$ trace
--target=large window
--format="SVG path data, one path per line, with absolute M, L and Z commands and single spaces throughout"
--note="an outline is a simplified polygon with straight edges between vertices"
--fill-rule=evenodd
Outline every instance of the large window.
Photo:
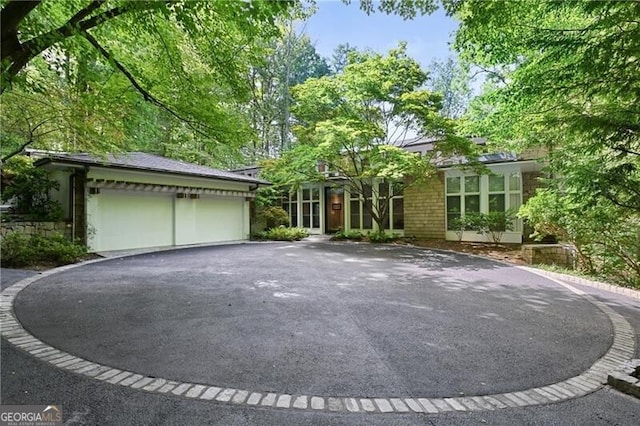
M 375 201 L 378 206 L 378 212 L 380 212 L 384 202 L 383 200 L 390 194 L 389 206 L 387 206 L 387 214 L 384 223 L 384 228 L 388 230 L 404 230 L 404 206 L 403 187 L 400 185 L 394 185 L 387 183 L 379 183 L 377 186 L 377 191 L 373 191 L 373 187 L 369 185 L 365 186 L 364 190 L 367 200 L 355 193 L 351 193 L 350 198 L 350 219 L 349 223 L 351 229 L 356 229 L 369 230 L 374 228 L 374 222 L 371 213 L 371 207 Z
M 290 193 L 292 194 L 285 193 L 282 198 L 282 208 L 288 213 L 290 224 L 293 228 L 298 226 L 298 215 L 297 192 Z
M 510 171 L 506 173 L 495 173 L 483 176 L 455 174 L 446 177 L 446 196 L 447 230 L 453 230 L 454 220 L 462 216 L 475 213 L 502 212 L 512 209 L 517 210 L 521 203 L 521 176 L 519 171 Z M 518 232 L 522 230 L 520 220 L 514 220 L 514 230 Z
M 302 226 L 305 228 L 320 228 L 320 190 L 317 188 L 302 188 Z
M 456 176 L 446 178 L 447 219 L 448 229 L 452 230 L 455 219 L 460 218 L 463 214 L 472 214 L 481 212 L 481 195 L 480 187 L 481 181 L 480 176 Z
M 373 193 L 371 185 L 364 185 L 364 194 L 367 199 L 365 202 L 363 197 L 358 193 L 351 192 L 350 197 L 350 229 L 373 229 L 373 222 L 371 213 L 372 199 Z

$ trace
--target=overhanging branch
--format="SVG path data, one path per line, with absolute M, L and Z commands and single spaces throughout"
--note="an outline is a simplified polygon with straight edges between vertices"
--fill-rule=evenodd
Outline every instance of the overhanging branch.
M 164 103 L 152 95 L 151 93 L 141 86 L 128 69 L 111 55 L 91 34 L 84 32 L 82 35 L 89 43 L 97 49 L 104 58 L 115 66 L 129 81 L 136 90 L 142 95 L 144 100 L 160 108 L 179 120 L 185 123 L 194 131 L 204 136 L 209 136 L 205 133 L 196 127 L 197 121 L 189 119 L 181 115 L 169 107 Z

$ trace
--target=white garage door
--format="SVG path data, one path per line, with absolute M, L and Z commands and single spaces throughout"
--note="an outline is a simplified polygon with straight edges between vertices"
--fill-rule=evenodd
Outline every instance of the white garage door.
M 216 198 L 203 196 L 199 199 L 176 199 L 176 245 L 234 241 L 245 239 L 244 224 L 244 199 L 230 198 Z
M 89 245 L 93 251 L 102 251 L 164 246 L 173 245 L 173 194 L 164 194 L 127 191 L 101 190 L 100 194 L 89 196 L 88 205 Z

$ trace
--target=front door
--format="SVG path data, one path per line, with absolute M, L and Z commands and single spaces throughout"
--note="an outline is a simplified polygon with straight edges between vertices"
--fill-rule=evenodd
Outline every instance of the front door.
M 344 190 L 341 188 L 335 188 L 325 187 L 326 223 L 325 233 L 334 233 L 344 228 Z

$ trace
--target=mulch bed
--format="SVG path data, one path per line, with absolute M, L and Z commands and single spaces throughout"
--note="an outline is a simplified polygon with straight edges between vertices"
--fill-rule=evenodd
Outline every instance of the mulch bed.
M 497 260 L 504 261 L 518 265 L 524 265 L 527 263 L 522 259 L 521 248 L 521 244 L 492 244 L 486 243 L 464 242 L 441 240 L 412 240 L 406 242 L 419 247 L 421 247 L 460 252 L 482 256 Z

